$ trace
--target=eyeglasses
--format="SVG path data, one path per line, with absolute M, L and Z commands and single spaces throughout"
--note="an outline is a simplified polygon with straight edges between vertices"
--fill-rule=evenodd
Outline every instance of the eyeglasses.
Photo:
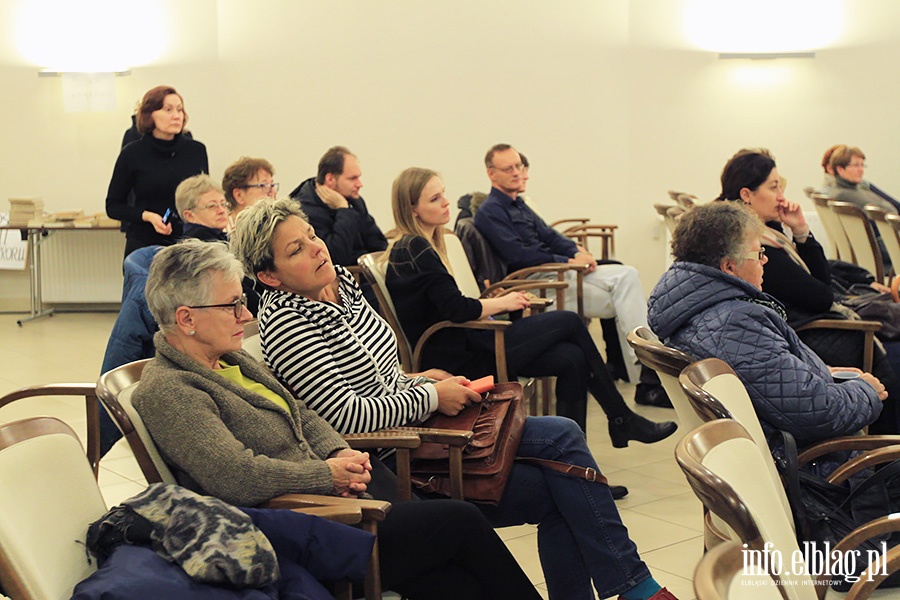
M 198 211 L 201 210 L 217 210 L 221 208 L 227 211 L 228 209 L 228 203 L 226 201 L 211 203 L 201 207 L 197 207 L 192 210 Z
M 247 305 L 247 298 L 246 294 L 242 294 L 239 298 L 234 301 L 229 303 L 208 305 L 201 305 L 187 306 L 187 308 L 195 309 L 216 308 L 224 308 L 229 307 L 233 308 L 234 315 L 236 319 L 241 319 L 244 307 Z
M 751 251 L 745 254 L 744 258 L 757 260 L 762 261 L 765 255 L 765 248 L 761 247 L 759 251 Z
M 247 184 L 239 187 L 246 189 L 253 188 L 258 188 L 263 191 L 268 192 L 272 191 L 276 192 L 279 190 L 280 184 L 277 182 L 270 182 L 272 183 L 267 183 Z
M 497 170 L 506 174 L 511 174 L 516 171 L 521 172 L 527 170 L 523 163 L 518 163 L 518 164 L 503 168 L 500 168 L 492 165 L 490 168 Z
M 867 168 L 867 164 L 865 163 L 851 163 L 847 165 L 847 168 Z

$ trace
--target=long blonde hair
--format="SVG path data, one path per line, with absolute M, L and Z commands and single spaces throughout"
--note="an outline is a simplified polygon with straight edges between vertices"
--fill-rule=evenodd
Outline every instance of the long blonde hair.
M 417 167 L 412 167 L 404 170 L 393 181 L 391 197 L 395 228 L 386 235 L 392 240 L 383 255 L 384 260 L 388 260 L 394 244 L 404 235 L 412 235 L 424 237 L 429 240 L 448 272 L 453 273 L 447 254 L 444 239 L 444 227 L 436 227 L 430 239 L 413 213 L 413 209 L 418 203 L 423 190 L 431 179 L 439 176 L 438 172 L 429 169 Z

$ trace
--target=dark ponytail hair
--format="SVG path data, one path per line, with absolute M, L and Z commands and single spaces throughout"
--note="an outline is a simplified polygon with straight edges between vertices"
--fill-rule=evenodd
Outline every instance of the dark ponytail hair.
M 772 171 L 777 165 L 768 150 L 744 150 L 738 151 L 726 164 L 721 175 L 721 193 L 715 200 L 741 200 L 740 192 L 744 187 L 754 191 L 767 180 Z

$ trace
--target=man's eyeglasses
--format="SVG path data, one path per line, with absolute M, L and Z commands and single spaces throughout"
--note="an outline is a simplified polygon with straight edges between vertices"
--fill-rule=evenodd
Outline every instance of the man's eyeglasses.
M 187 308 L 195 309 L 216 308 L 224 308 L 229 307 L 233 308 L 234 315 L 236 319 L 241 319 L 244 307 L 247 305 L 247 298 L 246 294 L 242 294 L 239 298 L 234 301 L 229 303 L 208 305 L 201 305 L 187 306 Z
M 492 165 L 490 168 L 497 170 L 506 174 L 511 174 L 516 171 L 522 172 L 526 169 L 523 163 L 517 163 L 519 164 L 509 166 L 509 167 L 500 168 Z
M 867 168 L 867 164 L 865 163 L 851 163 L 847 165 L 847 168 Z
M 759 251 L 751 251 L 744 255 L 744 258 L 757 260 L 762 261 L 765 255 L 765 248 L 761 247 Z
M 270 182 L 272 183 L 267 183 L 247 184 L 239 187 L 246 189 L 253 188 L 258 188 L 264 192 L 269 192 L 273 191 L 276 192 L 279 190 L 280 184 L 277 182 Z

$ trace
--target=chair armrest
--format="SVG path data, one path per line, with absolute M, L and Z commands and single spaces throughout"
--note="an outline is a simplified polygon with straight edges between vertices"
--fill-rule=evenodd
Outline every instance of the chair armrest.
M 416 345 L 413 354 L 411 371 L 416 372 L 420 371 L 421 359 L 425 344 L 438 331 L 448 328 L 457 328 L 495 331 L 495 354 L 498 378 L 502 383 L 507 380 L 506 362 L 503 332 L 507 327 L 511 326 L 511 322 L 492 320 L 475 320 L 456 323 L 449 321 L 441 321 L 431 326 L 424 332 Z
M 817 319 L 798 327 L 796 331 L 802 331 L 812 329 L 824 329 L 822 328 L 862 331 L 870 331 L 874 332 L 881 329 L 881 323 L 876 321 L 858 320 L 824 319 Z
M 348 525 L 354 525 L 362 522 L 362 511 L 360 507 L 322 506 L 317 507 L 310 507 L 290 509 L 291 511 L 306 514 L 317 516 L 336 522 Z
M 900 435 L 858 435 L 854 436 L 843 436 L 823 441 L 803 449 L 798 456 L 798 461 L 801 466 L 821 456 L 840 451 L 869 451 L 888 446 L 900 444 Z
M 500 290 L 507 293 L 518 291 L 545 290 L 550 289 L 558 290 L 568 288 L 568 283 L 561 281 L 539 280 L 518 281 L 516 280 L 504 280 L 486 287 L 479 298 L 486 299 L 494 296 L 493 292 Z
M 414 433 L 410 432 L 406 432 L 398 429 L 386 429 L 373 432 L 363 433 L 343 434 L 345 440 L 351 448 L 356 449 L 391 448 L 399 448 L 414 449 L 419 447 L 421 443 L 420 437 Z
M 573 223 L 583 225 L 589 222 L 589 218 L 570 218 L 566 219 L 559 220 L 549 224 L 549 228 L 558 229 L 561 225 L 569 223 Z
M 271 499 L 261 505 L 262 508 L 281 509 L 300 509 L 310 507 L 322 507 L 357 508 L 361 511 L 363 520 L 382 521 L 390 511 L 391 505 L 388 501 L 370 500 L 311 494 L 285 494 Z
M 523 279 L 532 274 L 539 273 L 557 273 L 561 275 L 567 271 L 578 271 L 583 272 L 587 270 L 588 266 L 583 264 L 559 263 L 544 263 L 546 264 L 523 268 L 508 274 L 504 281 L 519 279 Z
M 606 224 L 582 224 L 569 227 L 561 232 L 565 235 L 570 235 L 574 233 L 583 233 L 594 236 L 601 236 L 612 235 L 617 228 L 618 230 L 618 225 Z
M 393 428 L 386 431 L 411 432 L 415 434 L 424 442 L 444 444 L 454 447 L 465 447 L 475 435 L 472 431 L 467 431 L 422 427 L 401 427 L 399 428 Z
M 868 568 L 852 586 L 846 597 L 851 598 L 867 598 L 888 576 L 897 571 L 900 566 L 900 547 L 896 546 L 887 550 L 886 557 L 886 565 L 877 564 L 870 574 Z M 858 546 L 865 541 L 884 534 L 900 531 L 900 520 L 894 515 L 890 515 L 873 520 L 856 528 L 835 545 L 832 552 L 840 552 L 841 554 Z M 818 582 L 827 578 L 820 578 L 815 582 L 818 598 L 824 598 L 827 591 L 828 584 Z
M 835 484 L 841 484 L 855 474 L 865 469 L 884 463 L 900 459 L 900 446 L 895 445 L 880 448 L 848 460 L 832 472 L 829 476 L 828 481 Z

